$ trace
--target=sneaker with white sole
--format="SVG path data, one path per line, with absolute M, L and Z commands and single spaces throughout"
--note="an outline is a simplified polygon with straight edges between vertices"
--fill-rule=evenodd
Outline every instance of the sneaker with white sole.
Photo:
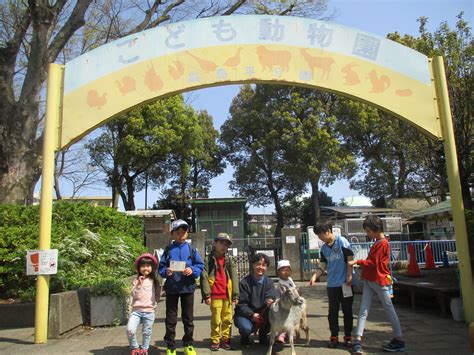
M 405 342 L 394 338 L 389 343 L 382 346 L 383 350 L 387 352 L 402 352 L 406 351 L 406 349 Z

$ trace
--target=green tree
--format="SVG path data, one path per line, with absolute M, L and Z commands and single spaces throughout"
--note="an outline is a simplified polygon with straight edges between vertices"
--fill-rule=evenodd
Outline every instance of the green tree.
M 298 223 L 302 225 L 302 229 L 305 230 L 309 226 L 314 225 L 315 218 L 314 213 L 314 206 L 312 196 L 306 197 L 298 196 L 290 201 L 284 205 L 284 212 L 286 223 L 296 224 Z M 334 206 L 336 205 L 332 199 L 324 190 L 320 190 L 318 196 L 318 200 L 319 206 Z
M 108 123 L 103 133 L 98 137 L 92 140 L 87 146 L 93 165 L 101 168 L 106 176 L 106 184 L 112 188 L 113 199 L 119 194 L 126 210 L 135 210 L 134 196 L 136 191 L 140 191 L 143 187 L 145 171 L 151 176 L 156 184 L 162 183 L 166 180 L 167 174 L 166 163 L 175 146 L 182 140 L 185 133 L 183 125 L 192 126 L 193 121 L 188 122 L 193 115 L 193 110 L 183 104 L 182 96 L 176 96 L 163 100 L 159 100 L 154 103 L 133 110 Z
M 236 12 L 243 13 L 264 13 L 309 15 L 313 16 L 320 15 L 326 10 L 327 0 L 310 1 L 272 2 L 268 5 L 258 2 L 242 0 L 220 0 L 208 2 L 193 0 L 150 1 L 78 0 L 74 1 L 68 0 L 57 1 L 35 0 L 22 1 L 14 0 L 5 0 L 0 5 L 0 100 L 1 104 L 0 109 L 0 203 L 31 203 L 34 187 L 40 176 L 41 151 L 43 138 L 42 126 L 44 110 L 41 103 L 44 98 L 43 86 L 46 80 L 48 63 L 67 61 L 78 55 L 112 40 L 171 22 L 180 20 L 232 14 Z
M 284 225 L 283 203 L 305 190 L 304 181 L 298 178 L 299 172 L 291 169 L 285 158 L 285 153 L 282 139 L 287 122 L 283 116 L 275 114 L 274 108 L 277 104 L 275 96 L 275 90 L 269 86 L 258 85 L 254 88 L 249 85 L 244 85 L 237 96 L 233 99 L 230 109 L 230 117 L 221 128 L 221 140 L 224 145 L 227 159 L 235 169 L 230 187 L 237 195 L 246 197 L 253 206 L 262 206 L 272 203 L 275 207 L 277 222 L 275 237 L 280 237 L 281 229 Z
M 163 208 L 174 208 L 179 218 L 191 218 L 193 225 L 195 218 L 191 205 L 191 200 L 195 198 L 207 198 L 209 194 L 210 180 L 222 173 L 225 166 L 222 149 L 218 144 L 219 132 L 214 128 L 212 117 L 205 111 L 196 113 L 189 107 L 190 112 L 186 120 L 182 120 L 178 128 L 180 139 L 174 143 L 171 153 L 167 162 L 168 186 L 162 193 L 162 201 L 157 201 L 156 206 Z
M 454 127 L 463 200 L 465 207 L 471 210 L 474 206 L 470 190 L 474 187 L 473 168 L 474 133 L 473 116 L 473 103 L 474 81 L 472 75 L 472 59 L 474 55 L 474 42 L 469 24 L 463 17 L 462 11 L 457 17 L 455 29 L 450 28 L 447 22 L 442 22 L 434 33 L 427 32 L 426 26 L 428 19 L 424 17 L 417 19 L 420 24 L 418 39 L 408 35 L 401 36 L 398 32 L 388 34 L 388 38 L 401 43 L 423 53 L 429 57 L 440 56 L 444 57 L 448 88 Z M 432 156 L 442 150 L 433 141 L 426 145 L 428 149 L 423 150 L 423 155 L 431 155 L 433 161 L 437 158 Z M 446 168 L 438 165 L 437 169 L 443 169 L 442 173 L 438 170 L 433 171 L 438 176 L 445 174 Z
M 285 127 L 286 131 L 283 136 L 285 147 L 285 158 L 291 169 L 297 171 L 299 179 L 304 179 L 311 189 L 314 221 L 310 224 L 317 224 L 320 220 L 319 196 L 321 185 L 328 186 L 341 177 L 351 177 L 355 167 L 354 157 L 346 148 L 336 128 L 337 120 L 335 115 L 339 98 L 333 94 L 310 89 L 281 87 L 275 97 L 277 97 L 276 104 L 273 108 L 275 115 L 285 117 L 289 124 Z

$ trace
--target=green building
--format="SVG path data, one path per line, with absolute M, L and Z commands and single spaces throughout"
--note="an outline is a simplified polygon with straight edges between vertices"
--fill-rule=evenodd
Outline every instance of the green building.
M 244 218 L 246 199 L 237 197 L 233 198 L 219 198 L 195 199 L 192 201 L 196 219 L 196 233 L 203 235 L 206 241 L 213 240 L 218 234 L 223 232 L 229 234 L 235 242 L 236 246 L 244 243 L 246 230 Z

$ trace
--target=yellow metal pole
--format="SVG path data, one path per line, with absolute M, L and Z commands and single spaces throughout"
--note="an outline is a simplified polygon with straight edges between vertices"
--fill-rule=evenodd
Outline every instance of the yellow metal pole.
M 465 319 L 467 323 L 474 322 L 474 288 L 468 243 L 468 239 L 460 181 L 458 164 L 452 120 L 446 79 L 443 61 L 442 57 L 439 56 L 432 59 L 432 64 L 437 101 L 439 112 L 446 159 L 448 178 L 456 240 L 461 284 L 461 289 L 463 300 Z
M 54 155 L 57 144 L 58 123 L 60 122 L 60 117 L 62 90 L 63 66 L 56 64 L 49 64 L 48 73 L 47 89 L 46 114 L 44 131 L 43 154 L 42 179 L 41 192 L 39 237 L 39 250 L 50 250 L 51 242 L 51 231 L 52 209 L 54 170 Z M 48 325 L 49 295 L 49 275 L 38 275 L 36 286 L 35 325 L 35 343 L 47 343 Z

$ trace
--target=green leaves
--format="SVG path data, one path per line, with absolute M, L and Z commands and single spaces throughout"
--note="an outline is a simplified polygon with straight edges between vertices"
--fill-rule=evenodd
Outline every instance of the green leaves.
M 94 207 L 86 203 L 56 202 L 53 207 L 52 248 L 59 249 L 58 274 L 51 276 L 51 293 L 91 286 L 102 283 L 106 279 L 122 279 L 133 274 L 133 259 L 146 250 L 143 246 L 143 222 L 135 217 L 130 217 L 106 207 Z M 38 206 L 27 207 L 12 205 L 0 205 L 0 233 L 2 237 L 0 241 L 0 297 L 20 297 L 25 300 L 34 296 L 35 277 L 26 275 L 26 250 L 37 249 L 39 210 Z

